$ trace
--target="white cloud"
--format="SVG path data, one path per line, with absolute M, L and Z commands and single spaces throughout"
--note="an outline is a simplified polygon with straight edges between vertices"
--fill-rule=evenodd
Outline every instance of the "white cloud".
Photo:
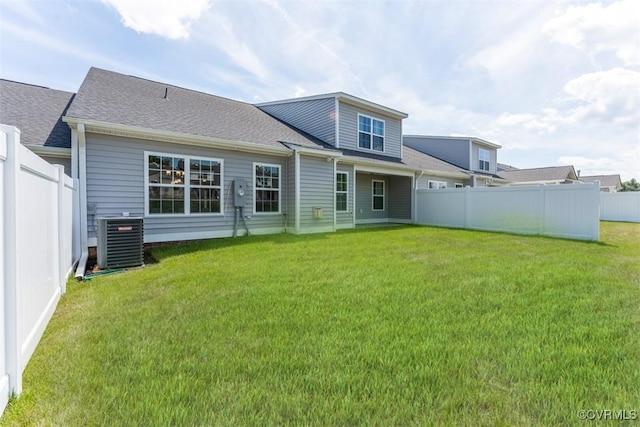
M 614 152 L 607 156 L 592 157 L 584 156 L 563 156 L 558 159 L 558 165 L 571 165 L 584 176 L 595 175 L 607 175 L 620 174 L 623 181 L 640 177 L 640 149 L 636 149 L 635 152 L 631 150 L 625 152 L 619 153 Z
M 139 33 L 155 34 L 172 40 L 189 38 L 189 28 L 191 23 L 199 18 L 209 7 L 209 0 L 182 0 L 178 1 L 170 0 L 101 0 L 106 4 L 112 6 L 119 14 L 123 25 L 134 30 Z
M 569 112 L 570 120 L 577 122 L 585 120 L 596 120 L 637 127 L 640 123 L 640 73 L 620 68 L 616 68 L 606 71 L 586 74 L 570 81 L 565 85 L 563 91 L 569 96 L 569 100 L 582 104 Z
M 623 0 L 604 6 L 599 3 L 593 3 L 585 6 L 569 7 L 565 12 L 549 21 L 542 29 L 543 33 L 549 36 L 552 41 L 574 47 L 592 55 L 607 51 L 612 52 L 627 66 L 635 66 L 640 65 L 640 3 L 636 0 Z
M 549 114 L 545 113 L 540 117 L 530 114 L 519 114 L 503 113 L 494 121 L 494 126 L 498 127 L 515 128 L 522 130 L 531 131 L 540 134 L 548 134 L 552 133 L 556 130 L 556 126 L 550 118 Z

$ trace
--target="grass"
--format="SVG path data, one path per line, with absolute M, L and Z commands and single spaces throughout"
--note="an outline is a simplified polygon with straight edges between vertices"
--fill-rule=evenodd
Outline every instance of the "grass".
M 515 425 L 563 425 L 580 423 L 578 410 L 640 410 L 640 224 L 601 223 L 601 243 L 409 226 L 302 236 L 281 235 L 218 240 L 154 249 L 156 265 L 70 285 L 25 373 L 23 396 L 12 400 L 1 421 L 5 425 Z

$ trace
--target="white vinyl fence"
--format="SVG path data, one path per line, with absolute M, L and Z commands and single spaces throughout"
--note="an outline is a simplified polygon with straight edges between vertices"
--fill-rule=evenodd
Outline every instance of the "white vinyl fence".
M 549 185 L 502 187 L 481 187 L 458 189 L 417 190 L 417 224 L 469 229 L 550 236 L 573 239 L 597 241 L 599 237 L 599 206 L 600 200 L 599 183 L 576 185 Z
M 640 222 L 640 192 L 622 192 L 606 193 L 601 193 L 600 218 L 607 221 L 636 222 Z
M 22 374 L 54 311 L 61 295 L 65 290 L 65 283 L 72 266 L 72 213 L 73 181 L 64 174 L 62 166 L 52 166 L 20 144 L 20 131 L 12 126 L 0 125 L 0 211 L 2 215 L 0 226 L 0 335 L 0 413 L 5 409 L 10 394 L 20 394 L 22 387 Z

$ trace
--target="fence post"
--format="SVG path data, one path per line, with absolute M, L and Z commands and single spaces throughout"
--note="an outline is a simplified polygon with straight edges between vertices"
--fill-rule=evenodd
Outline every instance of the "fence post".
M 464 189 L 464 227 L 465 229 L 469 229 L 470 225 L 471 211 L 472 210 L 470 204 L 470 192 L 471 188 L 467 187 L 465 188 Z
M 22 390 L 22 383 L 19 340 L 18 331 L 18 319 L 17 266 L 18 262 L 17 255 L 17 190 L 19 182 L 20 164 L 20 130 L 14 126 L 0 125 L 0 129 L 7 134 L 7 157 L 4 167 L 4 209 L 2 216 L 4 235 L 3 250 L 4 254 L 5 314 L 5 346 L 6 368 L 9 381 L 9 392 L 18 395 Z
M 64 167 L 60 165 L 54 165 L 58 171 L 57 194 L 57 231 L 56 235 L 57 239 L 57 252 L 58 284 L 62 294 L 66 293 L 66 269 L 65 263 L 66 259 L 65 250 L 65 202 L 64 198 L 65 192 L 65 180 Z
M 593 224 L 595 228 L 593 234 L 595 237 L 595 241 L 599 241 L 599 236 L 600 214 L 601 205 L 600 207 L 601 200 L 600 195 L 600 181 L 596 181 L 592 183 L 593 188 L 592 192 L 594 200 L 594 202 L 598 207 Z
M 544 184 L 539 184 L 538 189 L 540 210 L 539 225 L 539 235 L 547 235 L 546 223 L 547 225 L 546 216 L 546 189 Z

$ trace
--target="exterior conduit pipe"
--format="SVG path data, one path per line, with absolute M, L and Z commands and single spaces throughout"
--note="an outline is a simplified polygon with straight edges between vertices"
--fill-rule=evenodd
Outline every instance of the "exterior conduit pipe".
M 77 125 L 78 145 L 78 168 L 79 175 L 78 180 L 79 202 L 78 213 L 80 221 L 80 244 L 81 254 L 77 269 L 74 277 L 79 280 L 83 278 L 85 274 L 86 265 L 88 258 L 88 238 L 87 215 L 86 173 L 86 137 L 84 124 L 80 123 Z

